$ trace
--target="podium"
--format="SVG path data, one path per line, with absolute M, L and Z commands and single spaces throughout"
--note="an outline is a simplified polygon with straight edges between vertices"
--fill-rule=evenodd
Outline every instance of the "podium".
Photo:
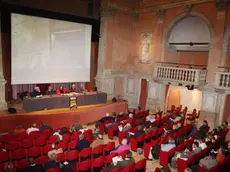
M 70 97 L 69 98 L 69 107 L 72 108 L 77 107 L 77 97 L 76 96 L 72 96 Z

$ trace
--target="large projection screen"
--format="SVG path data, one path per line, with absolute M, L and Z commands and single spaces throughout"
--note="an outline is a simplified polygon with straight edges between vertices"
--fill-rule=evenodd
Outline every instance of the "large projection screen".
M 90 82 L 90 61 L 91 39 L 91 25 L 70 22 L 45 18 L 31 16 L 12 13 L 11 16 L 11 57 L 12 55 L 11 70 L 12 74 L 11 81 L 12 84 L 25 84 L 48 83 L 84 82 Z

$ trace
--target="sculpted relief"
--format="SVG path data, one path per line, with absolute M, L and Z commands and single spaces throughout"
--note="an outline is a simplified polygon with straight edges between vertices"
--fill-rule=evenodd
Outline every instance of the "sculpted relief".
M 142 63 L 149 63 L 149 59 L 151 46 L 152 35 L 153 34 L 149 32 L 147 33 L 142 33 L 141 35 L 140 50 L 140 55 L 139 62 Z

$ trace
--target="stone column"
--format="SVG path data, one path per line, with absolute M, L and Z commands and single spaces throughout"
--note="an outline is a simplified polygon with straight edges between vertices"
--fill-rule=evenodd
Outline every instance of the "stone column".
M 217 12 L 216 21 L 215 25 L 213 29 L 214 31 L 212 39 L 212 44 L 210 48 L 208 64 L 207 71 L 208 69 L 207 79 L 207 83 L 208 81 L 209 85 L 214 85 L 215 81 L 215 72 L 219 70 L 218 69 L 217 67 L 220 65 L 222 50 L 222 41 L 224 37 L 225 22 L 226 14 L 226 5 L 224 2 L 217 0 L 216 1 L 216 6 Z
M 1 12 L 0 14 L 0 110 L 4 110 L 7 109 L 7 104 L 5 100 L 5 87 L 6 81 L 3 75 L 3 70 L 2 55 L 2 39 L 1 34 L 2 36 L 1 27 Z
M 108 25 L 113 19 L 115 12 L 116 11 L 112 8 L 105 5 L 105 6 L 102 7 L 101 12 L 101 17 L 100 36 L 99 46 L 98 61 L 98 67 L 97 76 L 95 77 L 96 83 L 96 85 L 99 91 L 102 91 L 107 93 L 108 95 L 108 99 L 111 99 L 114 95 L 114 77 L 112 74 L 110 69 L 105 69 L 105 65 L 107 48 L 107 35 Z

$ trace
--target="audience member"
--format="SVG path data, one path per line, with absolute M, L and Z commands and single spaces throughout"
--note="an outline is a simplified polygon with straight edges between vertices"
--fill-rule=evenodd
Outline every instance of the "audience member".
M 90 145 L 91 148 L 94 148 L 100 145 L 104 145 L 104 143 L 103 138 L 101 134 L 100 134 L 96 137 L 98 138 L 94 140 Z
M 11 162 L 7 162 L 5 165 L 5 172 L 16 172 L 16 170 Z
M 26 131 L 22 126 L 21 124 L 17 124 L 16 129 L 14 129 L 13 133 L 16 135 L 21 133 L 25 133 Z
M 127 123 L 123 128 L 122 125 L 119 125 L 118 128 L 120 132 L 125 132 L 131 129 L 132 128 L 130 123 Z
M 45 172 L 45 171 L 42 165 L 40 164 L 36 164 L 36 162 L 34 158 L 31 157 L 29 158 L 28 159 L 29 166 L 24 169 L 23 172 Z
M 42 94 L 39 87 L 37 86 L 36 86 L 33 92 L 31 92 L 30 96 L 33 97 L 41 96 Z
M 191 172 L 193 171 L 189 168 L 187 168 L 183 171 L 186 172 Z
M 221 146 L 218 150 L 218 155 L 217 153 L 216 159 L 218 164 L 222 164 L 225 159 L 225 151 Z
M 202 150 L 206 148 L 207 146 L 205 142 L 205 140 L 206 139 L 202 138 L 200 139 L 199 140 L 199 146 Z
M 135 162 L 136 163 L 144 159 L 146 159 L 144 155 L 142 154 L 144 153 L 142 148 L 137 148 L 137 155 L 133 157 Z
M 123 151 L 128 150 L 130 149 L 128 144 L 127 143 L 127 138 L 125 138 L 121 141 L 121 145 L 120 145 L 114 149 L 114 150 L 110 152 L 110 154 L 115 153 L 119 154 L 120 153 Z
M 209 128 L 208 123 L 206 120 L 204 120 L 202 125 L 198 130 L 196 134 L 196 138 L 204 138 L 205 137 L 207 133 Z
M 199 143 L 195 141 L 192 145 L 192 147 L 194 154 L 198 153 L 202 150 L 200 146 L 199 147 Z
M 37 129 L 36 127 L 36 123 L 34 123 L 31 127 L 26 130 L 26 133 L 29 134 L 34 131 L 39 131 L 38 127 Z
M 88 148 L 90 146 L 90 142 L 86 139 L 85 139 L 83 134 L 80 134 L 79 137 L 79 141 L 76 145 L 76 150 L 80 151 L 85 148 Z
M 56 94 L 61 95 L 66 93 L 66 87 L 65 89 L 62 85 L 56 90 Z
M 176 147 L 175 142 L 176 141 L 172 138 L 169 138 L 168 144 L 162 144 L 161 146 L 161 150 L 167 152 L 171 150 L 172 148 Z
M 111 163 L 111 165 L 109 165 L 106 169 L 106 171 L 110 172 L 111 171 L 115 168 L 120 167 L 124 167 L 128 165 L 128 164 L 135 163 L 134 159 L 132 157 L 132 152 L 130 151 L 128 151 L 124 160 L 118 161 L 115 163 Z
M 39 129 L 40 132 L 47 129 L 53 130 L 53 128 L 45 123 L 44 121 Z
M 56 153 L 51 153 L 49 156 L 49 161 L 45 162 L 44 165 L 44 169 L 47 170 L 50 168 L 61 168 L 62 166 L 58 161 L 57 163 L 56 157 Z
M 57 136 L 58 140 L 58 141 L 62 141 L 63 137 L 62 136 L 63 134 L 67 134 L 68 132 L 67 128 L 65 127 L 62 128 L 62 129 L 58 131 L 53 133 L 53 135 Z
M 62 148 L 56 149 L 55 144 L 52 144 L 51 147 L 51 149 L 48 153 L 48 157 L 52 158 L 51 157 L 53 153 L 55 154 L 58 154 L 63 152 Z

